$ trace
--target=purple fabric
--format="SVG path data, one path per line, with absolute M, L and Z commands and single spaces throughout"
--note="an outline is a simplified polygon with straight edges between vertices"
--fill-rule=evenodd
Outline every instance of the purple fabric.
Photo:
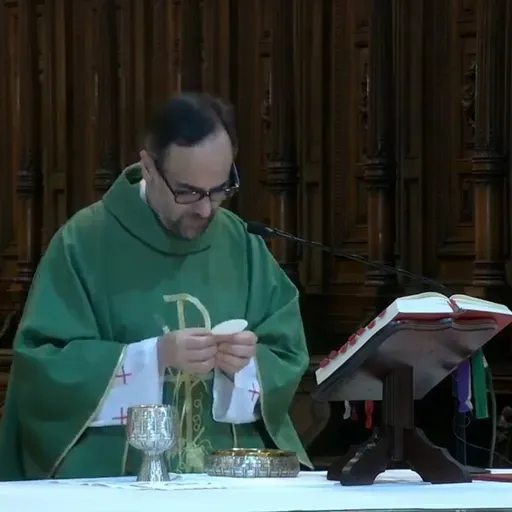
M 466 413 L 470 412 L 470 385 L 471 367 L 469 359 L 460 364 L 456 371 L 457 397 L 459 405 L 458 410 L 459 413 Z

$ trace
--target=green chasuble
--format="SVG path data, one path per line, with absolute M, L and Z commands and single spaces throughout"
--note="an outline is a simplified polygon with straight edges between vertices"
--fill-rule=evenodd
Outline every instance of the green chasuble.
M 295 451 L 304 465 L 311 466 L 287 412 L 309 361 L 299 308 L 298 293 L 260 239 L 247 233 L 243 221 L 229 211 L 220 210 L 205 233 L 195 240 L 184 240 L 167 233 L 140 195 L 141 169 L 136 165 L 127 169 L 117 180 L 102 200 L 79 212 L 55 234 L 38 268 L 14 344 L 14 359 L 0 433 L 0 480 L 117 476 L 136 473 L 140 460 L 138 452 L 127 447 L 123 426 L 89 427 L 113 384 L 127 345 L 183 327 L 209 327 L 232 318 L 245 318 L 258 337 L 256 358 L 261 388 L 260 401 L 262 421 L 239 425 L 215 422 L 212 417 L 212 378 L 201 379 L 175 371 L 167 380 L 163 399 L 180 407 L 182 444 L 170 458 L 172 471 L 202 471 L 201 457 L 209 450 L 237 447 L 258 448 L 271 441 L 280 449 Z

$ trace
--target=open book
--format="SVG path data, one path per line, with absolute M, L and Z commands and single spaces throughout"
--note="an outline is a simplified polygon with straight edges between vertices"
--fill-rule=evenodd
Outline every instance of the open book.
M 323 360 L 316 372 L 316 380 L 319 385 L 337 370 L 359 350 L 378 332 L 392 322 L 412 320 L 433 321 L 440 321 L 447 318 L 464 320 L 479 319 L 493 319 L 497 326 L 495 334 L 512 322 L 512 311 L 504 305 L 465 295 L 454 295 L 449 298 L 439 293 L 430 292 L 402 297 L 397 299 L 365 327 L 360 329 L 350 337 L 347 341 L 339 350 L 331 352 L 328 357 Z

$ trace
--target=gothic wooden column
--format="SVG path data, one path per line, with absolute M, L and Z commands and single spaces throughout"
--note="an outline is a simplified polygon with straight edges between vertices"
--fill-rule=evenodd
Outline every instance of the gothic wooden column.
M 180 37 L 181 41 L 181 91 L 186 92 L 199 92 L 202 88 L 202 12 L 200 4 L 200 0 L 186 0 L 181 2 L 181 33 Z
M 364 176 L 368 191 L 368 259 L 393 266 L 394 260 L 395 227 L 394 204 L 395 180 L 393 82 L 392 18 L 392 0 L 371 0 L 370 5 L 369 63 L 368 76 L 369 89 L 368 94 L 368 126 L 367 157 Z M 392 293 L 396 282 L 394 275 L 370 268 L 366 275 L 366 293 L 375 296 L 387 296 Z
M 297 170 L 295 144 L 294 112 L 293 47 L 293 2 L 286 0 L 275 0 L 270 5 L 272 20 L 271 72 L 270 111 L 270 122 L 271 142 L 270 155 L 267 167 L 267 186 L 270 193 L 269 213 L 271 225 L 276 228 L 295 233 L 297 228 Z M 274 255 L 291 278 L 297 282 L 298 278 L 297 251 L 296 244 L 279 239 L 273 239 L 271 247 Z
M 152 110 L 159 107 L 168 100 L 178 90 L 179 42 L 180 33 L 177 21 L 180 10 L 179 6 L 175 1 L 161 0 L 153 0 L 147 3 L 148 14 L 151 20 L 149 27 L 151 33 L 150 40 L 150 57 L 146 60 L 151 69 L 150 76 L 150 85 L 149 99 Z
M 327 136 L 320 127 L 325 123 L 325 83 L 326 79 L 324 71 L 325 41 L 328 31 L 325 25 L 325 19 L 328 7 L 321 2 L 312 2 L 308 0 L 294 0 L 294 50 L 293 54 L 294 78 L 293 90 L 295 110 L 295 145 L 297 157 L 297 165 L 300 170 L 300 177 L 298 185 L 298 194 L 300 198 L 298 210 L 298 229 L 302 237 L 311 240 L 323 241 L 325 235 L 325 194 L 327 187 L 323 176 L 327 162 L 324 152 Z M 325 254 L 317 249 L 303 247 L 300 253 L 300 275 L 301 283 L 308 294 L 318 294 L 323 292 L 324 281 L 324 264 Z
M 12 139 L 13 134 L 11 128 L 12 124 L 9 120 L 12 109 L 12 104 L 9 100 L 10 96 L 11 82 L 8 65 L 10 57 L 9 38 L 9 9 L 4 3 L 0 3 L 0 67 L 3 71 L 3 76 L 0 82 L 0 118 L 4 124 L 3 127 L 3 134 L 0 138 L 0 172 L 2 183 L 0 190 L 0 252 L 3 253 L 6 248 L 11 245 L 14 232 L 13 211 L 13 199 L 12 194 L 14 174 L 12 171 L 11 166 L 13 146 Z M 2 280 L 0 277 L 0 287 Z
M 96 43 L 102 50 L 98 56 L 98 77 L 100 84 L 98 91 L 99 110 L 101 114 L 102 121 L 98 127 L 97 136 L 97 142 L 100 158 L 99 166 L 94 170 L 93 179 L 93 186 L 96 199 L 100 199 L 110 187 L 119 173 L 119 148 L 117 135 L 118 131 L 118 104 L 119 92 L 116 63 L 117 59 L 117 49 L 116 6 L 108 0 L 99 0 L 97 6 L 99 13 L 97 19 L 98 25 L 98 39 Z
M 264 100 L 264 91 L 266 87 L 262 86 L 262 63 L 261 46 L 263 2 L 232 2 L 232 20 L 231 33 L 233 44 L 233 63 L 232 68 L 233 86 L 231 99 L 236 106 L 237 128 L 240 147 L 236 162 L 240 172 L 241 184 L 240 191 L 231 203 L 235 211 L 244 218 L 262 220 L 266 212 L 263 205 L 266 169 L 262 162 L 262 147 L 266 132 L 263 128 L 267 126 L 267 104 Z
M 504 197 L 505 175 L 507 167 L 505 144 L 505 85 L 507 81 L 505 77 L 505 51 L 506 35 L 505 24 L 507 3 L 500 0 L 482 0 L 478 2 L 476 99 L 475 114 L 475 148 L 472 171 L 474 186 L 475 232 L 475 256 L 472 294 L 491 298 L 504 289 L 506 284 L 503 231 L 504 227 Z
M 41 181 L 40 121 L 39 60 L 37 41 L 38 34 L 35 3 L 30 0 L 19 0 L 19 21 L 18 42 L 20 54 L 18 62 L 20 91 L 19 96 L 20 143 L 21 151 L 20 165 L 15 177 L 17 195 L 16 222 L 18 258 L 15 289 L 18 293 L 15 299 L 17 306 L 21 306 L 29 289 L 40 257 L 42 220 L 41 207 Z
M 203 24 L 203 49 L 202 53 L 203 61 L 202 68 L 203 72 L 202 81 L 203 89 L 208 92 L 219 96 L 226 100 L 231 99 L 233 102 L 231 77 L 232 49 L 233 43 L 236 39 L 236 25 L 231 23 L 231 2 L 223 0 L 202 0 Z M 243 36 L 247 36 L 245 30 Z

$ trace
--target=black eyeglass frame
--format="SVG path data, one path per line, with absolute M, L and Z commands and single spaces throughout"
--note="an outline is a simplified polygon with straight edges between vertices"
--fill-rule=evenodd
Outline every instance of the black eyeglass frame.
M 157 160 L 154 155 L 150 155 L 154 162 L 155 168 L 169 190 L 172 193 L 177 204 L 193 204 L 202 200 L 207 197 L 212 202 L 217 202 L 216 200 L 212 200 L 212 194 L 219 193 L 223 193 L 227 196 L 220 201 L 228 199 L 238 192 L 240 185 L 239 173 L 235 163 L 232 163 L 229 176 L 228 183 L 232 183 L 229 185 L 220 185 L 209 190 L 202 189 L 189 185 L 188 184 L 189 190 L 181 192 L 175 189 L 169 182 L 163 171 L 157 162 Z M 185 201 L 181 198 L 186 195 L 189 196 L 195 194 L 194 200 L 189 201 Z

